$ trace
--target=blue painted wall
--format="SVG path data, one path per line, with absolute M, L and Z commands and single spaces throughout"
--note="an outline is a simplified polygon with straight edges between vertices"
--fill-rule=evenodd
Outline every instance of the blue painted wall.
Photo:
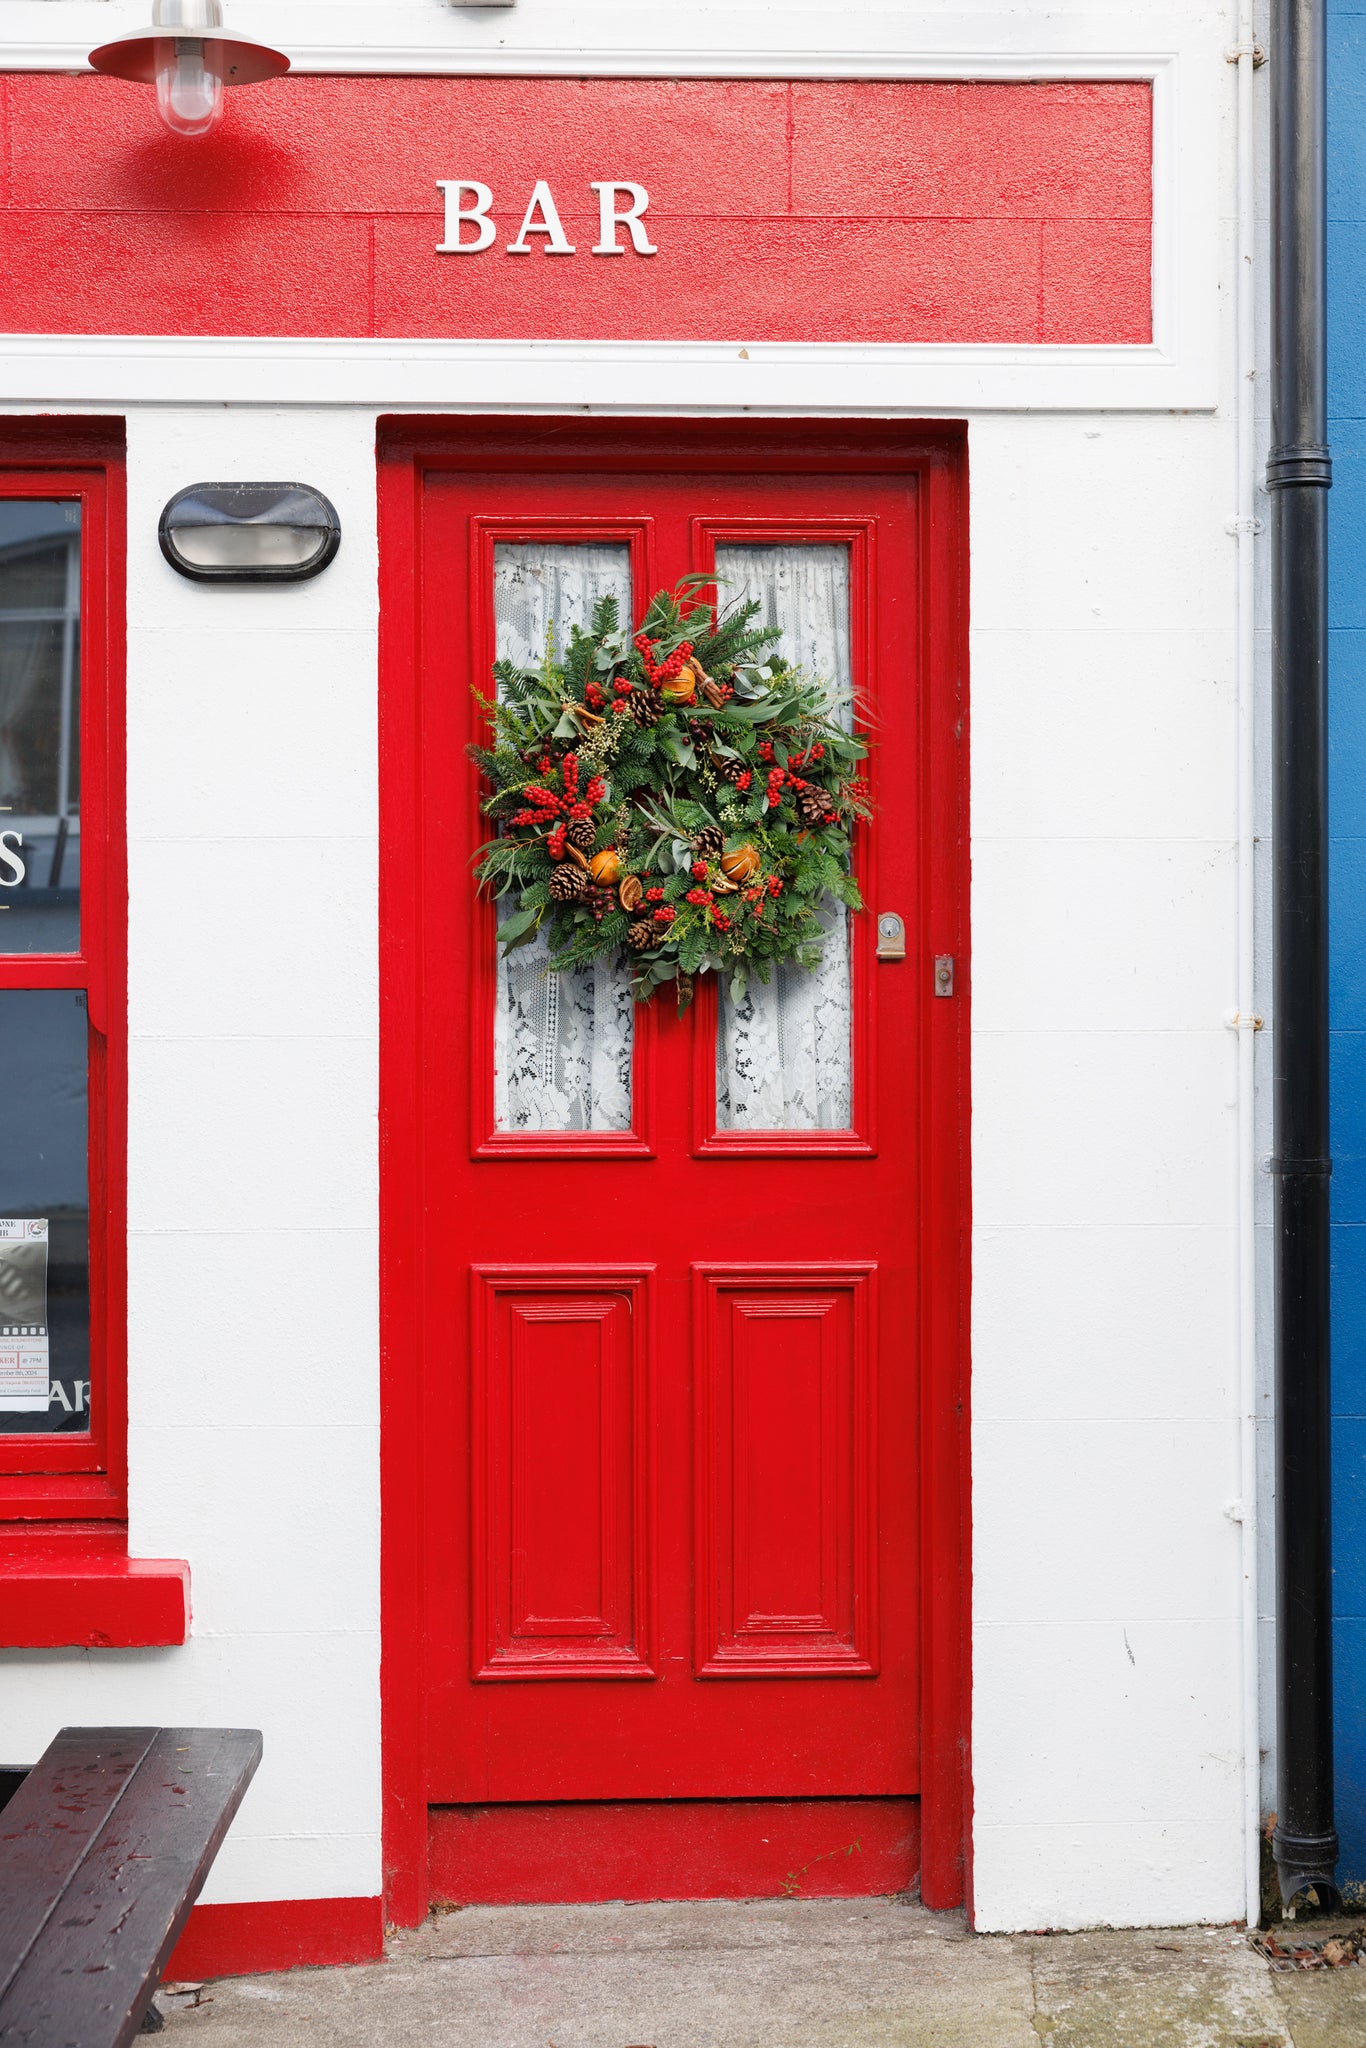
M 1334 1499 L 1338 1821 L 1344 1851 L 1339 1873 L 1345 1882 L 1366 1886 L 1366 0 L 1329 0 L 1329 288 L 1330 432 L 1334 457 L 1334 486 L 1330 496 L 1330 816 L 1332 1101 Z

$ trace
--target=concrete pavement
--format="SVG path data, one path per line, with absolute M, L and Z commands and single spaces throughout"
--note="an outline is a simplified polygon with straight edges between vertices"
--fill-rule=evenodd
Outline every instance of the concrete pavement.
M 196 1995 L 159 1995 L 167 2015 L 166 2048 L 480 2048 L 922 2048 L 1366 2048 L 1366 1969 L 1274 1976 L 1232 1928 L 976 1938 L 957 1915 L 936 1915 L 908 1901 L 881 1899 L 468 1909 L 437 1915 L 420 1930 L 394 1936 L 385 1964 L 216 1982 Z

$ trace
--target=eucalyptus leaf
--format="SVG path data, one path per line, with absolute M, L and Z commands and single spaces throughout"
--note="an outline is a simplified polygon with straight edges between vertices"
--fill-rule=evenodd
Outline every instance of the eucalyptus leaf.
M 534 908 L 523 908 L 505 921 L 497 930 L 497 942 L 507 945 L 523 934 L 534 930 L 539 921 L 539 911 Z

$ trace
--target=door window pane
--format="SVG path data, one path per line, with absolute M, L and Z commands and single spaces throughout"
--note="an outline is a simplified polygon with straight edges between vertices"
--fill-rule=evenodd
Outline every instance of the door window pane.
M 631 1130 L 633 1006 L 629 972 L 624 964 L 599 962 L 571 972 L 550 973 L 546 940 L 542 937 L 499 960 L 494 1025 L 495 1128 L 500 1134 Z M 631 618 L 630 556 L 627 545 L 551 543 L 498 543 L 495 549 L 494 594 L 497 657 L 523 667 L 538 667 L 549 649 L 558 659 L 573 625 L 588 629 L 595 604 L 605 595 L 616 595 L 624 622 Z
M 0 990 L 0 1280 L 0 1433 L 83 1432 L 90 1428 L 90 1312 L 87 1084 L 88 1028 L 84 994 L 68 990 Z
M 79 946 L 80 794 L 79 703 L 80 633 L 80 505 L 70 501 L 0 500 L 0 953 L 76 951 Z
M 819 967 L 810 972 L 794 964 L 777 965 L 767 985 L 751 978 L 743 1001 L 733 1002 L 724 976 L 720 988 L 717 1046 L 717 1128 L 723 1130 L 848 1130 L 851 1120 L 851 986 L 848 911 L 829 898 L 820 913 L 827 934 Z M 849 553 L 844 545 L 718 546 L 716 568 L 721 602 L 759 598 L 758 623 L 782 628 L 777 652 L 831 686 L 831 714 L 848 730 L 852 725 Z

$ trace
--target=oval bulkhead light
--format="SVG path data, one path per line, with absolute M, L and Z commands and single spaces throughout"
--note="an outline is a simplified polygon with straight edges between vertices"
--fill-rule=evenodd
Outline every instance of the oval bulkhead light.
M 303 580 L 320 573 L 335 557 L 342 537 L 338 515 L 324 493 L 298 483 L 220 482 L 190 485 L 171 498 L 160 517 L 159 538 L 164 557 L 180 573 L 194 580 L 235 582 Z

